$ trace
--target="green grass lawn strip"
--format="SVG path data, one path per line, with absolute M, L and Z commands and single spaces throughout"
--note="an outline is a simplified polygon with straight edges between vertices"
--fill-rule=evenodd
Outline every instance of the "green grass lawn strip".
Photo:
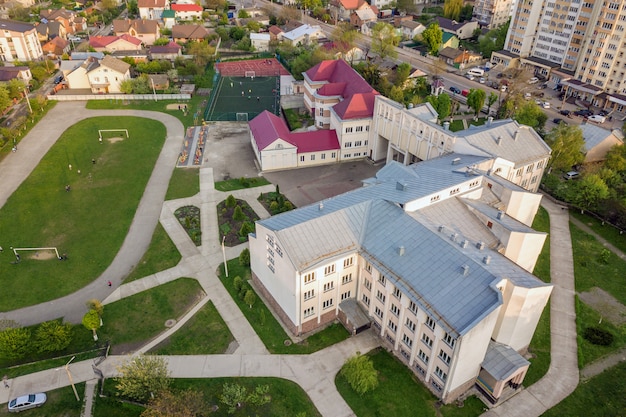
M 195 168 L 176 168 L 171 178 L 165 200 L 170 200 L 191 197 L 199 193 L 200 189 L 199 178 L 199 169 Z
M 104 324 L 98 332 L 99 336 L 104 340 L 110 340 L 115 349 L 118 345 L 145 342 L 165 330 L 165 322 L 169 319 L 178 319 L 200 300 L 204 293 L 197 281 L 190 278 L 181 278 L 123 299 L 105 306 L 103 317 Z
M 606 263 L 601 258 L 601 254 L 605 247 L 592 236 L 586 233 L 571 223 L 570 224 L 574 261 L 576 292 L 583 292 L 588 291 L 595 287 L 602 288 L 623 304 L 626 304 L 626 271 L 626 262 L 622 260 L 616 255 L 610 252 Z
M 209 301 L 187 322 L 169 338 L 155 349 L 152 353 L 166 355 L 186 355 L 219 354 L 224 353 L 234 338 L 226 324 L 211 301 Z
M 542 313 L 529 347 L 529 351 L 534 356 L 528 360 L 532 363 L 522 384 L 527 387 L 533 384 L 543 377 L 547 372 L 549 368 L 551 359 L 551 345 L 550 322 L 550 303 L 549 301 Z
M 153 234 L 149 248 L 132 272 L 125 278 L 124 282 L 130 282 L 176 266 L 182 258 L 178 250 L 160 223 L 158 223 Z
M 31 409 L 19 414 L 29 417 L 60 417 L 79 416 L 82 408 L 85 391 L 85 383 L 78 383 L 75 385 L 78 394 L 81 401 L 77 401 L 71 386 L 68 386 L 50 391 L 46 392 L 47 396 L 47 400 L 45 404 L 39 408 Z M 0 408 L 0 416 L 17 415 L 14 413 L 9 413 L 6 405 Z M 15 398 L 14 394 L 11 398 Z
M 551 282 L 550 271 L 550 236 L 548 235 L 545 242 L 534 269 L 533 274 L 545 282 Z M 548 212 L 543 207 L 539 207 L 539 209 L 532 224 L 532 228 L 537 231 L 549 233 L 550 231 L 550 221 Z
M 216 182 L 215 187 L 216 190 L 225 192 L 237 190 L 242 189 L 258 187 L 270 184 L 270 182 L 263 177 L 256 177 L 254 178 L 233 178 L 228 180 Z
M 614 246 L 626 254 L 626 235 L 620 234 L 619 230 L 607 224 L 603 225 L 601 220 L 595 218 L 587 214 L 582 214 L 577 210 L 570 210 L 570 216 L 574 217 L 588 226 L 596 233 L 605 239 Z
M 21 264 L 13 265 L 14 256 L 8 249 L 0 254 L 0 286 L 12 290 L 0 292 L 0 311 L 7 311 L 55 299 L 73 292 L 93 281 L 109 266 L 122 244 L 164 141 L 166 128 L 158 121 L 128 117 L 96 117 L 78 123 L 68 129 L 46 155 L 32 173 L 12 195 L 0 212 L 0 232 L 3 247 L 58 247 L 60 253 L 67 253 L 70 260 L 62 262 L 55 258 L 40 260 L 33 259 L 34 252 L 23 252 Z M 98 129 L 125 128 L 130 131 L 130 139 L 100 144 L 98 140 Z M 66 192 L 64 187 L 71 184 L 71 192 Z
M 264 344 L 271 353 L 280 354 L 305 354 L 314 352 L 346 339 L 350 334 L 340 325 L 333 325 L 309 337 L 304 342 L 285 346 L 285 342 L 289 337 L 267 307 L 257 295 L 257 300 L 251 309 L 240 299 L 233 285 L 234 277 L 239 276 L 245 280 L 250 280 L 250 268 L 241 266 L 237 258 L 228 262 L 229 278 L 225 277 L 222 266 L 220 279 L 231 296 Z

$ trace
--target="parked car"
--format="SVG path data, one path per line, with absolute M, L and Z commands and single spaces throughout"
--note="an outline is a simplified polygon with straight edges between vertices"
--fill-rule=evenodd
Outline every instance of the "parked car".
M 569 110 L 563 109 L 559 111 L 560 114 L 565 116 L 569 116 L 571 113 L 571 111 Z
M 482 76 L 479 80 L 479 83 L 484 84 L 486 81 L 487 80 L 483 77 Z
M 539 89 L 546 89 L 548 86 L 547 82 L 542 83 L 540 86 L 536 87 Z
M 16 398 L 12 400 L 8 403 L 8 412 L 19 412 L 30 409 L 42 406 L 46 401 L 47 397 L 45 393 L 38 393 L 34 394 L 30 394 L 21 396 Z
M 599 123 L 603 123 L 606 121 L 606 117 L 602 115 L 592 115 L 588 117 L 588 120 L 591 121 Z
M 580 174 L 579 172 L 575 171 L 570 171 L 563 175 L 563 179 L 570 180 L 579 178 Z
M 69 38 L 68 36 L 68 41 L 73 42 L 82 42 L 82 38 L 77 36 L 70 36 Z
M 504 73 L 498 73 L 496 76 L 496 78 L 502 78 L 504 77 Z
M 578 116 L 587 117 L 592 116 L 593 114 L 593 112 L 587 109 L 582 109 L 574 112 L 574 115 Z
M 609 115 L 609 111 L 608 110 L 604 110 L 604 109 L 600 111 L 599 114 L 599 115 L 603 116 L 607 116 Z
M 451 86 L 449 90 L 455 94 L 459 94 L 461 93 L 461 89 L 457 88 L 459 87 Z
M 502 92 L 506 92 L 507 90 L 507 86 L 505 85 L 501 85 L 500 90 Z
M 551 107 L 549 102 L 544 102 L 543 101 L 542 106 L 544 109 L 549 109 Z
M 533 97 L 532 96 L 530 92 L 529 94 L 528 92 L 524 94 L 524 99 L 529 100 Z
M 528 80 L 528 84 L 535 84 L 539 82 L 539 79 L 537 77 L 533 77 Z
M 465 73 L 465 77 L 471 81 L 472 79 L 473 81 L 475 77 L 471 74 L 467 73 L 466 75 Z
M 62 82 L 64 78 L 64 76 L 62 75 L 60 75 L 56 77 L 55 76 L 54 83 L 56 85 Z
M 461 94 L 465 97 L 467 97 L 468 93 L 469 95 L 469 90 L 462 90 Z
M 553 121 L 553 123 L 558 124 L 556 125 L 561 124 L 567 124 L 564 119 L 558 118 L 554 118 Z

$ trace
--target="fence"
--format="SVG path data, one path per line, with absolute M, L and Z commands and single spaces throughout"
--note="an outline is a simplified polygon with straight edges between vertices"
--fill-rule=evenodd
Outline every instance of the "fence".
M 50 100 L 63 101 L 76 101 L 99 100 L 120 100 L 124 101 L 137 100 L 153 100 L 157 101 L 162 100 L 191 100 L 191 94 L 156 94 L 158 95 L 150 94 L 88 94 L 68 95 L 62 94 L 64 95 L 49 95 L 46 97 Z

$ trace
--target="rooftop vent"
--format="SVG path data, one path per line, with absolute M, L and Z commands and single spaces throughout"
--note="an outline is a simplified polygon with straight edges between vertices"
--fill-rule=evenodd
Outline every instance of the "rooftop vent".
M 502 137 L 500 136 L 498 136 L 496 140 L 497 145 L 500 145 L 502 141 Z
M 476 243 L 476 248 L 480 250 L 483 250 L 485 247 L 485 243 L 482 241 L 480 241 Z
M 464 239 L 460 244 L 461 247 L 463 248 L 467 248 L 469 243 L 470 242 L 466 239 Z
M 318 207 L 320 211 L 323 210 L 324 206 L 325 205 L 321 202 L 320 202 Z
M 405 252 L 405 248 L 404 246 L 400 246 L 398 249 L 399 256 L 404 256 Z
M 492 170 L 490 168 L 487 172 L 487 176 L 490 176 L 492 174 Z
M 445 130 L 449 130 L 450 126 L 450 122 L 446 121 L 443 124 L 444 131 Z
M 441 232 L 443 232 L 445 230 L 445 226 L 441 225 L 438 227 L 438 231 Z
M 518 129 L 515 133 L 514 138 L 514 139 L 516 142 L 519 137 L 520 133 L 520 132 Z
M 489 265 L 491 261 L 491 256 L 488 255 L 483 258 L 483 263 L 487 265 Z
M 458 234 L 456 233 L 452 233 L 450 236 L 450 240 L 452 241 L 456 241 L 456 240 L 458 236 Z
M 499 210 L 497 214 L 497 219 L 500 220 L 502 219 L 504 215 L 504 211 L 500 210 Z
M 492 125 L 493 121 L 493 117 L 490 116 L 489 118 L 488 116 L 487 123 L 488 126 Z
M 457 157 L 452 160 L 452 165 L 456 165 L 460 164 L 461 158 Z
M 470 269 L 469 265 L 466 264 L 462 266 L 463 274 L 463 276 L 467 276 L 469 273 L 469 269 Z
M 396 190 L 403 191 L 405 191 L 407 187 L 407 184 L 399 181 L 396 184 Z

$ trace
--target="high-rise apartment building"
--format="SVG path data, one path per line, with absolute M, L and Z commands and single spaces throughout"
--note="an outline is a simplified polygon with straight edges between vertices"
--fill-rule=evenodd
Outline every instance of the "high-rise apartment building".
M 490 29 L 496 28 L 505 24 L 511 16 L 511 10 L 513 6 L 513 0 L 476 0 L 474 4 L 473 15 L 474 19 L 480 23 L 481 27 L 486 27 Z
M 625 39 L 626 17 L 626 0 L 611 0 L 600 2 L 573 0 L 522 0 L 516 5 L 503 51 L 495 52 L 491 59 L 496 62 L 501 62 L 508 66 L 518 66 L 533 71 L 535 75 L 542 76 L 548 81 L 550 87 L 562 86 L 567 96 L 574 96 L 591 104 L 620 112 L 626 112 L 626 84 L 623 79 L 626 72 L 626 46 Z

